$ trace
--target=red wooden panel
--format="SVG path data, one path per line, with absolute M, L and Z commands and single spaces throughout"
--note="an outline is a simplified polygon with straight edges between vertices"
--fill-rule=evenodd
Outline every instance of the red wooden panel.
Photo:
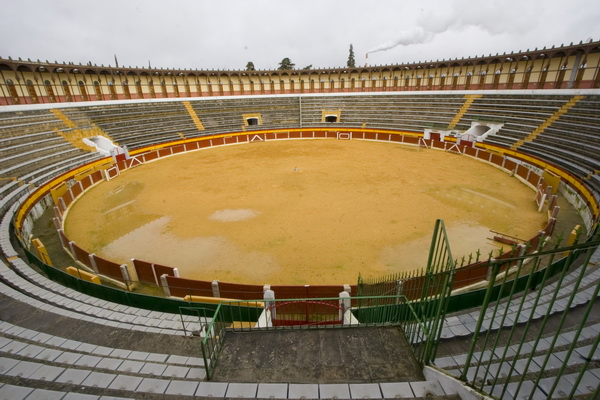
M 276 133 L 272 132 L 269 132 L 264 135 L 266 138 L 266 140 L 273 140 L 277 138 L 277 137 Z
M 307 287 L 303 286 L 298 286 L 276 285 L 272 285 L 270 289 L 274 291 L 276 299 L 304 299 L 308 297 L 308 292 Z
M 224 139 L 224 143 L 227 144 L 233 144 L 237 143 L 237 138 L 233 136 L 229 137 L 225 137 Z
M 519 176 L 523 178 L 523 179 L 527 179 L 528 169 L 522 165 L 518 165 L 517 174 Z
M 444 149 L 444 142 L 439 141 L 435 140 L 432 140 L 431 143 L 432 148 L 443 149 Z
M 203 140 L 198 143 L 199 148 L 207 148 L 212 146 L 210 140 Z
M 218 138 L 213 138 L 212 141 L 212 145 L 215 146 L 221 145 L 225 144 L 225 142 L 224 138 L 220 137 Z
M 535 173 L 532 171 L 529 176 L 528 182 L 534 186 L 538 186 L 537 185 L 540 180 L 540 176 Z M 544 182 L 545 183 L 544 187 L 544 191 L 548 186 L 548 184 Z
M 191 143 L 186 143 L 185 146 L 186 151 L 194 150 L 198 149 L 198 145 L 199 146 L 198 142 L 193 142 Z
M 342 285 L 320 286 L 314 286 L 312 285 L 308 287 L 308 298 L 322 298 L 335 297 L 339 297 L 339 293 L 344 289 Z
M 402 140 L 402 135 L 398 134 L 391 134 L 390 137 L 390 141 L 397 142 L 401 142 Z
M 378 133 L 377 135 L 377 139 L 383 141 L 389 141 L 391 135 L 388 133 Z
M 152 264 L 141 260 L 133 259 L 133 265 L 135 270 L 139 281 L 143 283 L 147 283 L 159 285 L 155 278 L 152 267 Z
M 85 250 L 81 248 L 74 243 L 72 245 L 74 253 L 73 255 L 77 261 L 81 262 L 82 263 L 90 268 L 92 268 L 92 266 L 91 262 L 89 258 L 89 253 Z
M 85 190 L 90 187 L 93 183 L 92 177 L 89 175 L 88 175 L 80 181 L 82 189 Z
M 364 139 L 371 140 L 375 140 L 376 136 L 377 135 L 373 132 L 364 132 Z
M 404 143 L 413 144 L 418 144 L 419 140 L 419 138 L 418 137 L 408 136 L 404 136 L 404 140 L 403 138 Z
M 163 275 L 175 276 L 174 275 L 174 268 L 171 267 L 158 264 L 154 264 L 154 269 L 158 280 Z
M 487 160 L 485 161 L 489 160 L 489 154 L 487 151 L 480 149 L 479 150 L 476 156 L 476 157 L 480 159 Z
M 68 189 L 62 197 L 66 207 L 68 208 L 69 206 L 73 201 L 73 197 L 70 191 Z
M 102 172 L 102 171 L 99 170 L 90 175 L 90 177 L 94 183 L 101 181 L 104 179 Z
M 153 152 L 145 153 L 143 156 L 144 161 L 147 162 L 155 159 L 158 158 L 158 152 L 156 151 L 151 151 Z
M 185 151 L 185 147 L 182 143 L 181 145 L 176 145 L 171 147 L 172 153 L 175 154 L 180 153 Z
M 158 150 L 159 156 L 160 157 L 164 157 L 172 154 L 170 148 L 163 148 Z
M 491 162 L 496 165 L 501 166 L 502 166 L 503 158 L 503 157 L 496 154 L 492 154 L 491 158 Z
M 466 147 L 462 146 L 464 153 L 470 156 L 476 157 L 475 156 L 477 152 L 477 149 L 470 147 Z
M 243 284 L 227 283 L 219 282 L 219 288 L 220 296 L 224 298 L 228 298 L 246 300 L 259 300 L 263 299 L 263 286 L 259 285 L 247 285 Z
M 94 255 L 94 260 L 99 273 L 103 275 L 107 276 L 120 281 L 124 281 L 120 267 L 121 264 L 115 263 L 111 261 L 102 258 L 98 256 Z
M 504 163 L 504 168 L 510 171 L 513 171 L 517 166 L 517 165 L 514 161 L 507 159 L 506 159 Z
M 77 198 L 83 191 L 81 186 L 78 182 L 71 187 L 71 191 L 73 195 L 74 198 Z
M 184 297 L 188 295 L 213 297 L 212 282 L 201 281 L 167 276 L 166 278 L 171 296 L 180 297 Z
M 301 138 L 302 136 L 301 132 L 296 131 L 292 131 L 290 132 L 289 133 L 289 138 Z

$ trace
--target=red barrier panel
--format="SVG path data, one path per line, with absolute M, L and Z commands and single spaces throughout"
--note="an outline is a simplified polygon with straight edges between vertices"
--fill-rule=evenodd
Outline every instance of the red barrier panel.
M 224 138 L 220 137 L 221 138 L 215 138 L 211 139 L 212 143 L 213 146 L 217 146 L 225 144 Z
M 517 166 L 517 162 L 516 164 L 514 161 L 507 159 L 504 162 L 504 168 L 510 171 L 514 171 Z
M 104 178 L 101 170 L 99 170 L 89 175 L 93 182 L 94 183 L 96 183 L 103 180 Z
M 159 157 L 163 157 L 171 155 L 171 150 L 168 146 L 168 148 L 163 148 L 158 150 L 158 153 Z
M 201 148 L 207 148 L 212 146 L 210 140 L 204 140 L 199 142 L 198 143 L 198 147 Z
M 503 157 L 496 154 L 492 154 L 491 156 L 491 160 L 490 161 L 494 164 L 502 167 Z
M 295 139 L 300 138 L 302 137 L 301 132 L 297 131 L 292 131 L 294 132 L 289 132 L 289 138 L 293 138 Z
M 82 187 L 79 182 L 78 182 L 71 186 L 71 190 L 73 197 L 73 198 L 77 198 L 83 191 Z
M 412 144 L 418 144 L 419 140 L 419 138 L 417 137 L 408 136 L 404 136 L 403 142 L 405 143 Z
M 74 199 L 70 191 L 68 189 L 62 197 L 66 208 L 68 208 L 71 203 L 72 203 Z
M 530 171 L 527 168 L 522 165 L 519 164 L 517 168 L 517 175 L 524 179 L 525 180 L 527 180 L 528 171 Z
M 237 143 L 237 138 L 233 136 L 229 136 L 231 137 L 225 137 L 224 139 L 224 143 L 227 144 L 233 144 Z
M 158 277 L 155 277 L 152 266 L 152 264 L 141 260 L 133 259 L 132 262 L 137 275 L 139 282 L 146 283 L 158 285 L 161 283 L 158 281 Z
M 457 268 L 456 273 L 454 278 L 454 282 L 453 289 L 456 289 L 468 286 L 472 284 L 480 282 L 485 279 L 487 275 L 488 269 L 487 263 L 481 262 L 477 264 L 472 264 L 467 267 L 463 268 Z
M 371 140 L 375 140 L 376 138 L 376 133 L 370 132 L 364 132 L 364 139 Z
M 171 147 L 173 155 L 174 154 L 180 153 L 185 151 L 185 147 L 182 143 L 182 145 L 176 145 Z
M 175 276 L 174 272 L 174 268 L 171 267 L 158 264 L 153 264 L 154 270 L 156 274 L 157 279 L 158 279 L 163 275 L 165 274 L 171 276 Z
M 92 186 L 93 182 L 91 175 L 87 175 L 87 176 L 83 178 L 80 182 L 83 191 L 84 191 L 91 186 Z
M 192 142 L 190 143 L 186 143 L 185 146 L 186 151 L 197 150 L 199 147 L 199 142 Z
M 101 274 L 109 277 L 123 282 L 124 280 L 120 267 L 121 265 L 94 255 L 93 257 L 97 268 L 100 275 Z
M 92 265 L 90 260 L 89 257 L 89 253 L 75 244 L 76 243 L 72 243 L 72 246 L 74 254 L 75 259 L 88 267 L 92 269 Z
M 270 289 L 274 291 L 276 299 L 299 299 L 308 298 L 308 288 L 304 286 L 298 286 L 276 285 L 272 285 Z
M 184 297 L 188 295 L 199 296 L 205 296 L 212 297 L 213 295 L 212 286 L 211 282 L 193 280 L 189 279 L 179 278 L 168 276 L 166 278 L 171 296 L 180 297 Z
M 227 298 L 245 300 L 258 300 L 263 298 L 263 285 L 251 285 L 219 282 L 219 287 L 220 297 Z
M 470 147 L 466 146 L 461 146 L 463 150 L 464 154 L 474 157 L 475 157 L 477 153 L 477 149 L 475 148 Z

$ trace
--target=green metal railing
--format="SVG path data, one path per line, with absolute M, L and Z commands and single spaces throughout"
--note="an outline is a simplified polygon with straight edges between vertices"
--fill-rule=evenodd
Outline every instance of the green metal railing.
M 490 393 L 494 392 L 500 398 L 504 397 L 510 384 L 517 386 L 510 389 L 515 398 L 533 398 L 535 391 L 540 390 L 538 384 L 545 377 L 554 377 L 554 383 L 546 395 L 551 398 L 560 380 L 569 366 L 568 362 L 587 323 L 600 289 L 600 280 L 588 279 L 588 287 L 581 287 L 590 269 L 590 259 L 600 244 L 600 237 L 597 233 L 585 243 L 560 248 L 559 242 L 551 250 L 539 251 L 532 255 L 519 255 L 505 260 L 491 260 L 492 271 L 486 293 L 460 378 L 477 389 Z M 585 297 L 588 301 L 581 318 L 569 332 L 571 341 L 562 364 L 557 370 L 550 367 L 549 361 L 557 347 L 566 347 L 557 344 L 561 335 L 566 331 L 566 322 L 576 297 L 581 295 L 582 288 L 588 291 Z M 572 398 L 600 341 L 596 337 L 588 356 L 579 368 L 576 381 L 568 398 Z M 529 372 L 535 356 L 544 358 L 538 372 Z M 525 315 L 524 324 L 504 324 L 509 319 L 515 319 Z M 512 263 L 511 274 L 500 274 L 500 269 L 507 263 Z M 530 392 L 520 393 L 525 390 L 524 383 L 526 379 L 533 382 Z M 545 343 L 550 343 L 548 348 L 539 345 L 543 337 Z M 555 262 L 555 258 L 565 256 L 560 262 Z M 599 388 L 592 398 L 598 398 Z M 495 301 L 505 296 L 505 301 Z M 498 329 L 504 326 L 510 326 L 504 329 Z M 560 308 L 560 314 L 555 315 Z

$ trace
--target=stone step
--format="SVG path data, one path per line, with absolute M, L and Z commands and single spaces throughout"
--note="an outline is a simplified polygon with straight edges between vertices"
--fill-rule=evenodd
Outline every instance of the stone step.
M 437 381 L 389 383 L 312 384 L 260 383 L 218 383 L 183 381 L 179 380 L 163 381 L 151 378 L 133 379 L 120 375 L 114 377 L 109 374 L 91 374 L 85 377 L 79 376 L 74 381 L 68 382 L 50 382 L 36 386 L 39 381 L 23 378 L 8 382 L 0 383 L 0 398 L 15 399 L 127 399 L 131 398 L 156 399 L 174 399 L 183 397 L 220 398 L 292 399 L 353 399 L 416 398 L 434 400 L 461 400 L 457 394 L 446 394 Z

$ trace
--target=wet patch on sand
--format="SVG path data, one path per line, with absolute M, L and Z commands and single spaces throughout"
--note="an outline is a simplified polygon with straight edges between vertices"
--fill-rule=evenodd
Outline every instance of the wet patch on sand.
M 247 220 L 259 216 L 260 212 L 250 209 L 224 209 L 213 212 L 208 218 L 211 220 L 226 222 L 231 222 Z
M 124 262 L 132 258 L 143 260 L 178 268 L 186 271 L 185 277 L 194 279 L 211 280 L 218 276 L 220 280 L 230 281 L 240 279 L 250 283 L 264 283 L 268 280 L 269 274 L 277 272 L 280 267 L 273 256 L 259 251 L 249 251 L 234 243 L 226 237 L 218 236 L 197 237 L 184 239 L 170 232 L 168 217 L 162 217 L 144 225 L 113 241 L 98 252 L 100 256 Z M 261 274 L 257 276 L 255 266 L 260 266 Z

